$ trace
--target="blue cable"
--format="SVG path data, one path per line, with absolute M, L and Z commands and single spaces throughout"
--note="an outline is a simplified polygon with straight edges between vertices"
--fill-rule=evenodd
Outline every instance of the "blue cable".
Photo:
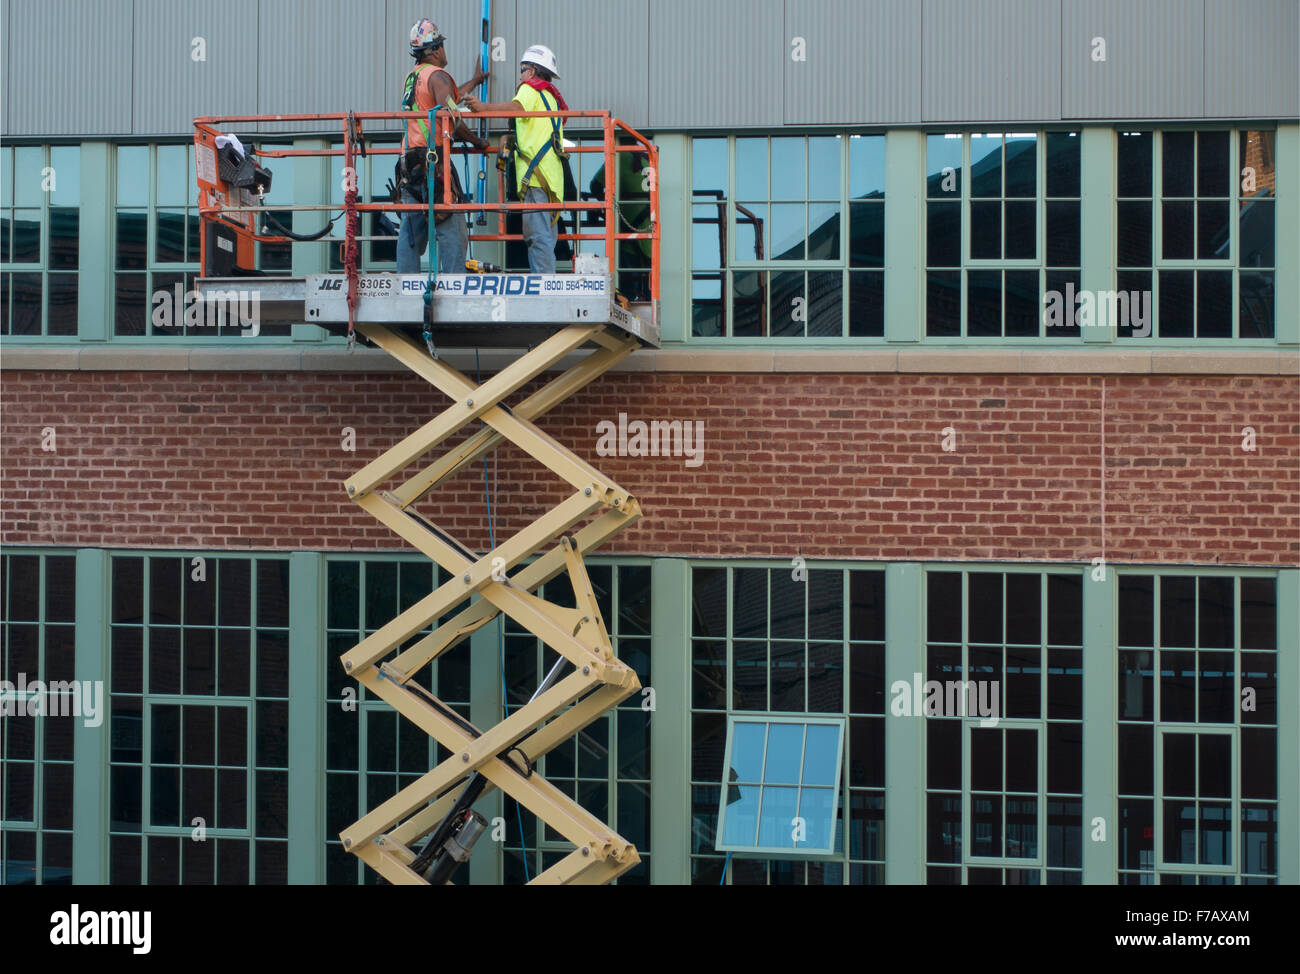
M 725 861 L 719 884 L 720 886 L 725 884 L 726 873 L 733 854 L 732 852 L 728 852 Z
M 497 621 L 503 695 L 503 706 L 507 717 L 509 716 L 508 697 L 505 668 L 503 621 L 498 612 Z M 485 452 L 483 460 L 485 491 L 489 523 L 490 549 L 495 550 L 494 529 L 494 522 L 491 503 L 491 489 Z M 516 808 L 516 816 L 520 830 L 523 865 L 526 881 L 531 881 L 527 861 L 527 848 L 518 800 L 513 798 Z M 482 382 L 478 347 L 475 351 L 476 365 L 476 381 L 481 386 Z M 481 429 L 487 425 L 480 419 Z

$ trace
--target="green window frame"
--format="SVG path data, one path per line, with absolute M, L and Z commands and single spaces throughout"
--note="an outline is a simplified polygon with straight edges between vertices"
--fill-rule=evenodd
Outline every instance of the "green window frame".
M 79 145 L 18 145 L 0 146 L 0 334 L 7 338 L 75 338 L 78 334 L 81 180 L 81 151 Z
M 1145 338 L 1208 341 L 1276 338 L 1275 280 L 1277 263 L 1276 222 L 1276 129 L 1247 128 L 1117 129 L 1116 134 L 1116 285 L 1119 290 L 1149 292 L 1152 319 L 1150 336 L 1136 335 L 1132 327 L 1119 327 L 1117 338 L 1139 342 Z
M 835 133 L 775 134 L 691 139 L 689 166 L 692 180 L 688 256 L 692 279 L 690 338 L 746 338 L 788 343 L 813 338 L 883 338 L 884 330 L 884 135 Z
M 1077 129 L 1037 129 L 1021 131 L 929 132 L 925 139 L 925 339 L 946 341 L 1079 340 L 1079 327 L 1071 323 L 1057 328 L 1044 313 L 1044 297 L 1048 292 L 1077 293 L 1081 278 L 1081 132 Z
M 70 885 L 73 865 L 72 811 L 75 773 L 72 724 L 80 717 L 19 715 L 16 710 L 0 718 L 4 726 L 0 746 L 0 885 Z M 72 680 L 74 676 L 75 556 L 12 548 L 0 556 L 0 678 L 15 686 L 5 702 L 16 705 L 20 675 L 28 683 Z
M 1116 616 L 1117 689 L 1116 782 L 1119 830 L 1116 855 L 1120 883 L 1276 883 L 1277 877 L 1278 810 L 1282 771 L 1279 765 L 1278 586 L 1276 573 L 1241 571 L 1127 569 L 1120 572 Z M 1202 821 L 1197 803 L 1229 808 L 1227 862 L 1201 862 L 1201 833 L 1223 833 Z M 1214 768 L 1201 765 L 1200 736 L 1226 738 L 1230 790 L 1205 791 L 1201 778 Z M 1191 825 L 1197 852 L 1190 862 L 1168 850 L 1183 846 L 1175 834 L 1189 803 L 1198 810 Z M 1185 744 L 1167 751 L 1167 742 L 1184 736 L 1196 738 L 1190 754 Z
M 591 559 L 585 564 L 616 656 L 636 671 L 644 692 L 633 695 L 540 759 L 540 770 L 547 780 L 635 845 L 642 862 L 615 881 L 623 886 L 648 884 L 653 850 L 650 843 L 651 794 L 650 761 L 650 723 L 654 713 L 646 708 L 652 683 L 650 642 L 652 637 L 651 567 L 648 560 L 624 559 L 613 561 Z M 507 885 L 525 882 L 572 853 L 572 845 L 512 800 L 504 800 L 503 880 Z M 502 645 L 507 715 L 525 705 L 555 660 L 555 653 L 511 619 L 505 619 Z M 537 596 L 563 606 L 574 607 L 573 591 L 566 574 L 538 588 Z
M 731 715 L 728 719 L 726 748 L 723 766 L 730 771 L 720 800 L 717 851 L 764 857 L 790 856 L 804 858 L 837 856 L 842 849 L 842 834 L 837 827 L 845 730 L 845 719 L 808 719 L 789 717 Z M 819 733 L 816 745 L 830 760 L 821 759 L 815 777 L 809 778 L 814 729 L 829 731 L 834 740 L 834 749 L 827 749 L 828 735 Z M 778 750 L 791 747 L 798 737 L 797 774 L 793 768 L 778 769 L 780 763 L 789 763 Z
M 108 877 L 113 884 L 284 884 L 288 877 L 289 557 L 257 554 L 114 552 L 109 558 L 109 685 L 111 750 L 108 774 Z
M 385 881 L 357 857 L 344 850 L 338 833 L 429 771 L 448 756 L 448 752 L 419 727 L 396 712 L 387 702 L 374 696 L 343 670 L 339 657 L 448 580 L 451 576 L 424 557 L 383 555 L 364 556 L 331 555 L 327 557 L 326 640 L 322 688 L 326 748 L 321 795 L 326 815 L 325 842 L 321 851 L 324 880 L 329 885 L 381 885 Z M 412 679 L 470 720 L 470 669 L 467 643 L 423 667 Z M 433 631 L 442 620 L 435 620 L 395 651 L 394 655 Z
M 926 880 L 929 884 L 1078 885 L 1083 881 L 1083 571 L 1032 566 L 959 567 L 937 564 L 925 566 L 925 678 L 945 687 L 944 711 L 926 714 L 925 808 Z M 946 712 L 952 682 L 961 695 L 958 713 Z M 1034 750 L 1032 778 L 1025 771 L 1027 742 Z M 998 686 L 998 707 L 992 707 L 992 686 Z M 1015 768 L 1007 762 L 1015 750 Z
M 885 682 L 885 571 L 872 563 L 824 562 L 797 564 L 751 560 L 725 563 L 695 562 L 690 569 L 691 644 L 690 791 L 691 796 L 690 881 L 694 884 L 820 884 L 837 885 L 884 884 L 885 746 L 888 706 Z M 835 855 L 802 861 L 782 857 L 736 858 L 726 867 L 718 844 L 720 812 L 725 802 L 728 727 L 735 718 L 775 721 L 786 717 L 800 722 L 843 721 L 845 734 L 836 807 Z

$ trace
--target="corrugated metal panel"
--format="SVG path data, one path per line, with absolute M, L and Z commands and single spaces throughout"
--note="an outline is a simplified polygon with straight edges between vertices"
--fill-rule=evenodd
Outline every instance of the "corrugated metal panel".
M 1300 114 L 1300 61 L 1297 56 L 1297 40 L 1300 36 L 1300 5 L 1293 0 L 1258 0 L 1249 4 L 1234 0 L 1205 0 L 1205 113 L 1212 117 L 1295 117 Z
M 788 124 L 840 123 L 845 124 L 903 123 L 918 120 L 921 110 L 921 5 L 900 0 L 786 0 L 784 120 Z M 804 38 L 804 60 L 793 59 L 795 38 Z
M 10 94 L 9 135 L 95 135 L 128 134 L 131 130 L 132 0 L 102 0 L 93 4 L 80 0 L 13 0 L 6 44 Z
M 262 0 L 256 25 L 259 60 L 257 114 L 292 114 L 382 110 L 391 104 L 390 84 L 385 76 L 387 49 L 394 40 L 385 34 L 385 18 L 373 9 L 352 0 Z M 262 131 L 290 131 L 303 129 L 300 123 L 270 123 Z M 405 30 L 397 40 L 406 44 Z
M 385 55 L 383 103 L 374 110 L 399 111 L 403 83 L 413 64 L 408 52 L 410 27 L 417 21 L 426 16 L 432 19 L 446 38 L 447 69 L 457 81 L 462 83 L 472 77 L 481 52 L 481 1 L 463 0 L 458 3 L 433 6 L 425 0 L 387 0 L 385 7 L 384 51 Z M 505 17 L 513 25 L 515 0 L 493 1 L 492 34 L 500 34 L 499 27 Z M 509 61 L 495 66 L 494 75 L 500 75 L 514 63 Z M 396 130 L 401 127 L 395 124 L 383 127 Z
M 258 54 L 257 34 L 258 0 L 223 0 L 219 5 L 171 0 L 134 0 L 133 132 L 138 135 L 191 135 L 194 116 L 250 114 L 257 112 Z M 204 60 L 194 61 L 194 38 L 201 38 Z
M 922 119 L 927 122 L 948 121 L 984 121 L 1057 120 L 1060 116 L 1060 69 L 1057 57 L 1060 33 L 1060 4 L 1041 0 L 926 0 L 923 8 Z
M 501 70 L 513 69 L 517 79 L 517 58 L 528 44 L 543 43 L 555 52 L 562 79 L 558 86 L 572 110 L 607 110 L 635 127 L 644 127 L 649 116 L 649 92 L 652 82 L 648 64 L 649 0 L 611 3 L 606 0 L 551 0 L 545 4 L 519 3 L 516 25 L 517 46 L 510 49 L 510 59 Z
M 656 0 L 650 5 L 649 64 L 653 66 L 649 97 L 649 128 L 716 127 L 730 129 L 756 126 L 771 127 L 783 125 L 784 101 L 782 90 L 785 60 L 790 56 L 789 40 L 784 35 L 783 0 Z
M 1062 115 L 1066 118 L 1193 118 L 1203 116 L 1205 100 L 1204 13 L 1202 0 L 1148 0 L 1138 5 L 1129 0 L 1084 0 L 1064 4 L 1060 47 Z M 1094 38 L 1104 38 L 1106 60 L 1093 61 Z M 1218 77 L 1212 83 L 1221 84 L 1229 79 Z

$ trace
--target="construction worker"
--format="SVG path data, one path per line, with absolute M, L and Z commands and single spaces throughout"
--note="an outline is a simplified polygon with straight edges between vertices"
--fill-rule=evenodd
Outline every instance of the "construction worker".
M 564 177 L 560 157 L 563 146 L 563 125 L 559 118 L 534 117 L 515 119 L 514 138 L 516 185 L 520 200 L 527 203 L 564 202 Z M 472 95 L 465 95 L 465 104 L 472 111 L 569 111 L 568 105 L 553 81 L 559 78 L 555 55 L 547 46 L 533 45 L 526 49 L 520 59 L 520 86 L 510 102 L 486 104 Z M 522 220 L 522 232 L 528 249 L 530 269 L 535 273 L 554 273 L 558 222 L 561 211 L 557 210 L 525 210 Z
M 427 114 L 435 105 L 458 110 L 459 90 L 446 67 L 445 38 L 431 20 L 423 17 L 410 30 L 410 52 L 416 63 L 406 79 L 402 107 L 404 111 L 420 111 L 426 118 L 408 121 L 403 155 L 398 164 L 397 176 L 401 203 L 427 203 L 426 152 L 435 135 L 429 128 Z M 464 273 L 467 247 L 467 232 L 463 213 L 452 213 L 436 220 L 439 273 Z M 397 269 L 399 273 L 419 273 L 422 255 L 428 243 L 428 213 L 411 211 L 403 213 L 397 244 Z M 483 149 L 489 144 L 476 136 L 459 120 L 453 131 L 453 137 Z M 465 198 L 454 166 L 452 166 L 453 199 L 459 202 Z M 435 170 L 435 207 L 442 197 L 441 163 Z M 488 77 L 479 65 L 468 85 L 472 89 Z

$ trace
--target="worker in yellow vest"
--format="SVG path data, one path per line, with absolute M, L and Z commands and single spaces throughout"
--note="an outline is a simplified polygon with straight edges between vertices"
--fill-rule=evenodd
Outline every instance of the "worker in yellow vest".
M 564 177 L 560 159 L 564 146 L 562 121 L 556 117 L 515 118 L 514 137 L 516 184 L 520 200 L 529 203 L 561 203 L 564 196 Z M 471 94 L 464 95 L 464 103 L 472 111 L 568 111 L 569 107 L 553 81 L 559 78 L 555 54 L 545 45 L 532 45 L 521 56 L 519 88 L 511 101 L 503 103 L 484 103 Z M 535 273 L 554 273 L 557 224 L 561 212 L 557 210 L 525 210 L 522 221 L 522 232 L 528 249 L 530 269 Z

